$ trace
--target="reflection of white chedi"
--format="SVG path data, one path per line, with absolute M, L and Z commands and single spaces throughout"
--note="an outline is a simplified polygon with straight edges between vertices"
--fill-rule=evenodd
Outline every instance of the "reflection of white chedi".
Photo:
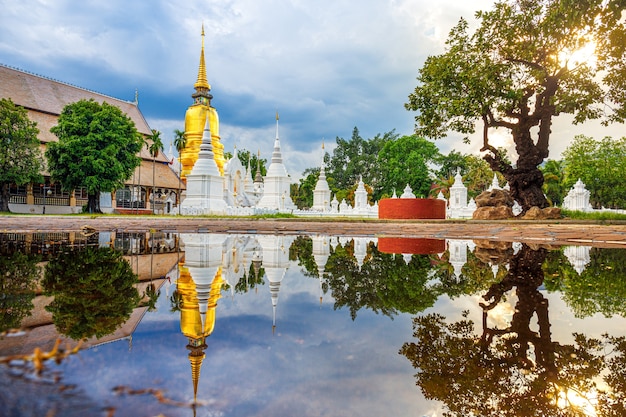
M 223 191 L 224 183 L 214 159 L 208 115 L 207 116 L 198 158 L 191 171 L 187 176 L 187 196 L 181 204 L 181 214 L 186 215 L 213 214 L 225 214 L 227 209 Z
M 184 244 L 185 256 L 185 266 L 187 267 L 195 285 L 203 329 L 206 324 L 206 316 L 207 312 L 209 295 L 212 283 L 222 265 L 222 245 L 225 239 L 225 235 L 213 234 L 182 234 L 181 239 Z
M 272 329 L 274 330 L 276 326 L 276 314 L 278 299 L 281 283 L 284 277 L 289 264 L 289 248 L 294 238 L 293 236 L 262 235 L 258 237 L 258 241 L 262 249 L 263 257 L 262 265 L 265 271 L 265 276 L 269 283 L 269 288 L 271 297 L 273 317 Z
M 463 267 L 467 261 L 468 241 L 462 240 L 448 240 L 449 261 L 453 268 L 454 272 L 454 276 L 458 282 L 460 280 Z
M 326 265 L 330 255 L 330 240 L 329 236 L 325 235 L 317 235 L 312 237 L 312 253 L 316 264 L 318 277 L 319 281 L 319 290 L 320 304 L 323 299 L 323 284 L 324 276 Z
M 590 261 L 590 247 L 586 246 L 569 246 L 564 249 L 564 254 L 567 258 L 570 263 L 579 275 L 583 272 L 586 266 Z
M 272 155 L 271 163 L 267 171 L 264 182 L 264 190 L 263 195 L 257 205 L 257 207 L 261 208 L 283 210 L 291 210 L 296 208 L 290 196 L 290 178 L 283 163 L 278 132 L 278 115 L 276 118 L 276 138 L 274 144 L 274 149 Z

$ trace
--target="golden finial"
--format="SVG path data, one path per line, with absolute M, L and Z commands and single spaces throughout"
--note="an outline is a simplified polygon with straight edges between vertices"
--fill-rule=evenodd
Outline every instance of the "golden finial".
M 279 119 L 279 115 L 277 110 L 276 112 L 276 121 L 280 120 Z
M 206 89 L 210 90 L 210 86 L 207 80 L 206 67 L 205 63 L 204 50 L 204 35 L 205 37 L 204 28 L 204 24 L 202 24 L 202 29 L 201 33 L 202 39 L 200 61 L 199 66 L 198 77 L 194 87 L 196 90 L 201 89 Z

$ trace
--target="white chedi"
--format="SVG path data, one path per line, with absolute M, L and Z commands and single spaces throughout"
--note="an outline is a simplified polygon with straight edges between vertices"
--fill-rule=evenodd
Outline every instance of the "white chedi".
M 290 196 L 290 178 L 283 163 L 278 132 L 278 114 L 276 120 L 276 136 L 270 165 L 264 180 L 264 188 L 263 195 L 257 204 L 258 208 L 270 209 L 281 211 L 289 211 L 297 209 Z
M 187 176 L 187 184 L 186 197 L 181 204 L 180 212 L 184 215 L 225 214 L 227 210 L 227 205 L 224 199 L 224 193 L 223 189 L 224 185 L 223 179 L 219 172 L 214 156 L 211 139 L 211 135 L 208 116 L 207 116 L 198 158 L 191 171 Z

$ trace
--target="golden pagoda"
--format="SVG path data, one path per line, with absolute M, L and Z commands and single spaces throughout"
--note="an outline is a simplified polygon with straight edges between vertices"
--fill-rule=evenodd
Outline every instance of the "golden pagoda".
M 188 268 L 181 262 L 179 266 L 179 277 L 177 283 L 177 289 L 180 294 L 182 302 L 180 323 L 181 331 L 188 339 L 187 349 L 190 351 L 188 357 L 191 365 L 192 379 L 194 394 L 194 403 L 196 403 L 197 391 L 201 367 L 205 356 L 205 351 L 207 347 L 206 338 L 212 334 L 215 324 L 217 302 L 221 295 L 221 290 L 224 283 L 221 266 L 219 267 L 209 287 L 205 289 L 203 285 L 198 286 L 194 280 Z M 206 302 L 206 306 L 200 305 Z
M 210 85 L 207 80 L 204 52 L 204 27 L 202 24 L 202 42 L 199 67 L 197 80 L 194 85 L 195 91 L 192 95 L 194 101 L 192 105 L 187 109 L 185 117 L 185 129 L 186 147 L 180 152 L 181 174 L 183 180 L 189 174 L 198 158 L 199 151 L 206 120 L 208 114 L 214 158 L 221 176 L 224 176 L 224 147 L 220 140 L 219 131 L 219 120 L 217 112 L 215 108 L 211 106 L 211 100 L 213 97 L 210 92 Z

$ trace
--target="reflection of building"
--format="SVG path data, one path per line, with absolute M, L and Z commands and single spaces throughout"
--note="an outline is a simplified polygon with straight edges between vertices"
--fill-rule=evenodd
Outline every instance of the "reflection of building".
M 569 246 L 564 249 L 564 254 L 567 258 L 570 263 L 574 268 L 579 275 L 584 271 L 586 266 L 590 261 L 590 251 L 591 247 L 587 246 Z
M 330 256 L 330 237 L 326 235 L 316 235 L 312 237 L 312 252 L 315 262 L 317 268 L 317 272 L 319 281 L 320 291 L 320 304 L 322 301 L 322 296 L 323 292 L 322 287 L 326 265 Z
M 453 267 L 454 271 L 454 275 L 457 280 L 460 280 L 463 267 L 467 261 L 467 254 L 469 242 L 464 240 L 447 240 L 449 255 L 449 262 Z
M 104 234 L 94 233 L 85 234 L 78 232 L 58 232 L 54 233 L 0 233 L 0 256 L 7 255 L 17 252 L 40 255 L 44 265 L 58 254 L 70 247 L 80 248 L 88 246 L 109 246 L 124 251 L 124 258 L 131 266 L 134 272 L 138 275 L 139 281 L 135 286 L 140 295 L 144 294 L 151 283 L 158 289 L 164 284 L 166 276 L 176 267 L 178 260 L 178 240 L 172 234 L 158 233 L 152 235 L 148 233 L 129 233 L 113 232 Z M 20 324 L 22 332 L 3 339 L 0 345 L 0 357 L 14 355 L 32 354 L 36 347 L 47 352 L 53 347 L 57 339 L 62 339 L 62 345 L 76 343 L 58 332 L 52 320 L 52 314 L 44 308 L 52 301 L 52 297 L 37 294 L 32 301 L 33 305 L 30 316 L 24 318 Z M 91 338 L 82 345 L 83 349 L 115 341 L 126 340 L 131 347 L 133 333 L 146 312 L 147 307 L 136 307 L 127 321 L 112 333 L 100 338 Z
M 263 235 L 258 237 L 259 244 L 262 248 L 263 256 L 263 266 L 269 285 L 271 297 L 273 316 L 272 329 L 275 330 L 276 326 L 276 311 L 281 283 L 289 266 L 289 248 L 294 239 L 294 236 L 276 235 Z
M 223 235 L 202 234 L 182 235 L 181 238 L 185 245 L 185 259 L 184 264 L 179 266 L 179 278 L 177 282 L 177 288 L 182 301 L 180 325 L 181 331 L 188 339 L 187 349 L 191 368 L 195 403 L 202 363 L 205 357 L 205 351 L 207 347 L 206 338 L 212 334 L 215 326 L 217 301 L 221 296 L 221 292 L 224 281 L 222 274 L 222 243 L 224 239 Z
M 191 94 L 194 101 L 187 111 L 185 117 L 185 129 L 186 147 L 180 152 L 180 157 L 182 168 L 182 178 L 186 177 L 190 172 L 198 158 L 203 132 L 208 118 L 213 151 L 215 156 L 215 161 L 221 175 L 224 171 L 224 160 L 223 151 L 224 147 L 220 140 L 219 131 L 219 118 L 216 110 L 211 104 L 212 95 L 210 92 L 211 88 L 208 82 L 204 54 L 204 28 L 202 28 L 202 43 L 199 67 L 197 80 L 194 85 L 195 93 Z
M 10 98 L 15 104 L 27 109 L 29 119 L 37 123 L 42 153 L 48 143 L 59 140 L 49 129 L 56 125 L 58 117 L 66 105 L 84 99 L 93 99 L 98 102 L 106 102 L 119 108 L 133 121 L 138 131 L 146 137 L 151 135 L 151 130 L 139 109 L 137 99 L 133 102 L 121 100 L 54 80 L 0 65 L 0 98 Z M 175 201 L 181 183 L 168 164 L 169 160 L 160 151 L 156 158 L 154 182 L 152 157 L 144 145 L 139 155 L 142 159 L 140 166 L 136 168 L 135 173 L 125 184 L 124 188 L 118 190 L 112 195 L 104 192 L 101 198 L 101 208 L 105 211 L 112 211 L 116 209 L 131 208 L 151 210 L 153 202 L 158 210 L 167 210 L 167 200 Z M 78 189 L 70 192 L 62 190 L 60 184 L 51 184 L 47 172 L 43 172 L 45 184 L 12 185 L 10 189 L 10 211 L 22 213 L 41 213 L 45 203 L 47 213 L 73 213 L 81 211 L 83 205 L 87 203 L 87 195 L 85 189 Z M 155 188 L 154 199 L 151 193 L 153 184 Z M 170 210 L 174 204 L 169 204 Z

